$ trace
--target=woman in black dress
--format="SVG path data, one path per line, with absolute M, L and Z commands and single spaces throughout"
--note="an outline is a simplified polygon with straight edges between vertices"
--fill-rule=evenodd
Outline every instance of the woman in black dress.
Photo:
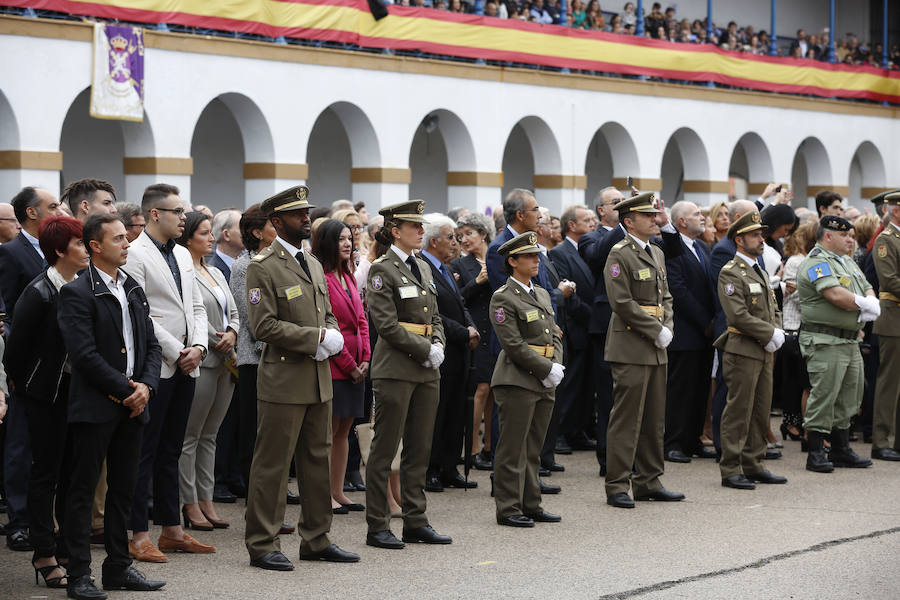
M 483 448 L 477 435 L 473 437 L 473 465 L 480 470 L 492 469 L 491 457 L 490 436 L 493 399 L 490 384 L 496 358 L 489 350 L 491 328 L 489 316 L 489 308 L 492 292 L 488 279 L 485 261 L 488 246 L 495 234 L 494 224 L 489 217 L 476 213 L 467 213 L 459 218 L 457 225 L 460 244 L 466 254 L 451 263 L 451 267 L 458 276 L 458 288 L 481 336 L 481 341 L 474 351 L 470 385 L 474 385 L 474 420 L 473 431 L 478 432 L 483 417 L 485 434 Z

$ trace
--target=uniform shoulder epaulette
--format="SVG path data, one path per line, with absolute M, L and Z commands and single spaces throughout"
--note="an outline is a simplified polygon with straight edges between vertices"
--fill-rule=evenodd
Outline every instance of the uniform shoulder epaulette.
M 614 248 L 619 249 L 626 247 L 631 241 L 628 237 L 624 238 L 614 245 Z
M 821 254 L 821 250 L 818 248 L 814 248 L 808 253 L 808 257 L 813 257 L 817 256 Z
M 496 291 L 499 292 L 505 292 L 507 288 L 507 284 L 504 283 L 504 284 L 499 287 Z
M 254 262 L 260 262 L 264 260 L 273 254 L 271 247 L 270 246 L 257 253 L 251 260 Z
M 724 270 L 728 270 L 734 267 L 735 263 L 733 258 L 732 260 L 728 261 L 722 268 Z
M 373 264 L 378 264 L 382 263 L 385 259 L 386 257 L 387 256 L 383 255 L 374 260 L 372 263 Z

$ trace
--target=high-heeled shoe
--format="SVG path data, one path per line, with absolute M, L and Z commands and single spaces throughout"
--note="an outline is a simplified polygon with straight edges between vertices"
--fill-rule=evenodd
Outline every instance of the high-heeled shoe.
M 802 440 L 802 433 L 796 433 L 792 432 L 787 424 L 782 423 L 780 427 L 783 441 L 789 439 L 793 441 L 798 441 Z
M 201 507 L 200 510 L 206 520 L 211 523 L 214 529 L 225 529 L 229 527 L 230 523 L 226 521 L 219 519 L 215 519 L 209 516 Z
M 210 523 L 195 522 L 188 516 L 186 508 L 183 508 L 182 511 L 184 522 L 185 527 L 191 529 L 199 531 L 211 531 L 214 529 L 214 525 Z
M 59 589 L 67 587 L 67 583 L 62 583 L 64 579 L 67 580 L 67 575 L 62 567 L 58 564 L 48 565 L 41 567 L 34 566 L 34 559 L 32 565 L 35 571 L 35 585 L 39 584 L 38 574 L 42 577 L 47 588 Z M 56 568 L 62 571 L 63 575 L 55 577 L 48 577 Z

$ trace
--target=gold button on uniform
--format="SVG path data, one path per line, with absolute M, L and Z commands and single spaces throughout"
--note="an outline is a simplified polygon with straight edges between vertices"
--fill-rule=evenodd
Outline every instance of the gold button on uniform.
M 424 312 L 428 312 L 428 308 L 427 307 L 423 307 Z
M 548 328 L 547 330 L 545 327 L 545 333 L 549 333 L 550 332 Z
M 425 296 L 426 295 L 426 291 L 422 290 L 421 293 L 421 295 Z
M 285 357 L 283 356 L 281 356 L 280 359 L 281 361 L 285 361 Z

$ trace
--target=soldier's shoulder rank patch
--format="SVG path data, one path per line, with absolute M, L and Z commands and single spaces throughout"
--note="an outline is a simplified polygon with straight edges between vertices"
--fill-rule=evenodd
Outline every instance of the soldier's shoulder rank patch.
M 731 283 L 727 283 L 724 289 L 725 293 L 729 296 L 734 294 L 735 290 L 735 285 Z
M 609 270 L 610 276 L 614 278 L 618 277 L 620 275 L 621 271 L 620 265 L 618 263 L 614 263 L 610 266 Z
M 880 245 L 877 250 L 878 255 L 881 259 L 882 258 L 886 257 L 887 253 L 887 249 L 886 245 Z
M 627 237 L 614 244 L 614 248 L 620 249 L 625 247 L 630 243 L 630 239 Z
M 823 277 L 832 275 L 832 272 L 827 262 L 821 262 L 814 265 L 808 269 L 807 273 L 810 281 L 813 282 Z
M 376 275 L 372 277 L 371 282 L 372 288 L 377 291 L 382 289 L 383 285 L 383 281 L 381 275 Z
M 494 317 L 497 323 L 501 323 L 505 322 L 506 318 L 505 311 L 503 308 L 497 308 L 494 312 Z
M 248 299 L 250 303 L 255 305 L 259 303 L 261 299 L 261 288 L 252 288 L 248 290 Z

